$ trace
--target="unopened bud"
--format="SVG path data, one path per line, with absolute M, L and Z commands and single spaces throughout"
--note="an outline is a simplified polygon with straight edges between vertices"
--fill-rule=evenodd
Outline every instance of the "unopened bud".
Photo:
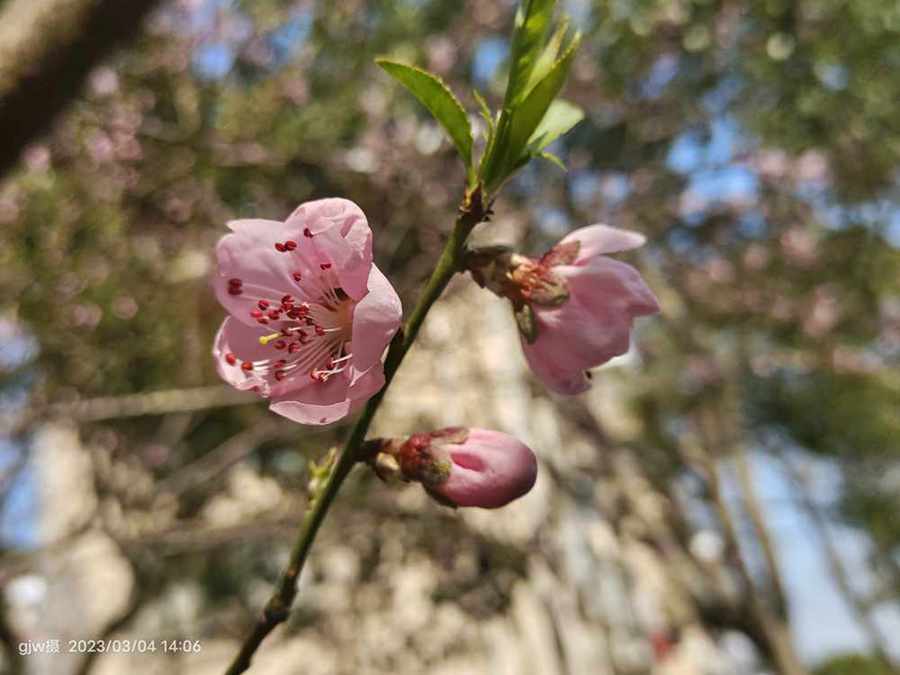
M 471 506 L 485 508 L 498 508 L 527 493 L 536 481 L 537 463 L 533 452 L 516 438 L 500 432 L 475 428 L 451 427 L 428 433 L 416 434 L 405 440 L 385 442 L 379 455 L 388 455 L 394 459 L 403 479 L 420 482 L 433 498 L 448 506 Z M 376 457 L 375 464 L 380 476 L 390 462 Z

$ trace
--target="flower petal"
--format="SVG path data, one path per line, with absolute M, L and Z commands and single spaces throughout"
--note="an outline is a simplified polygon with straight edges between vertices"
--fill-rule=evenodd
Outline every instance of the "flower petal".
M 654 314 L 660 311 L 658 300 L 643 279 L 637 269 L 625 263 L 607 257 L 597 257 L 581 266 L 561 266 L 554 270 L 566 279 L 570 292 L 576 294 L 584 306 L 591 308 L 599 313 L 609 309 L 628 314 L 633 317 Z
M 327 382 L 314 384 L 298 392 L 294 392 L 272 402 L 270 410 L 300 424 L 317 425 L 330 424 L 348 415 L 350 411 L 350 402 L 348 398 L 349 378 L 345 376 L 330 377 Z
M 244 361 L 254 361 L 269 358 L 269 351 L 259 343 L 259 331 L 244 324 L 232 317 L 227 317 L 217 333 L 212 350 L 217 370 L 221 377 L 229 384 L 240 390 L 248 390 L 255 386 L 260 387 L 260 393 L 268 394 L 268 383 L 258 372 L 242 370 L 241 365 Z M 227 354 L 235 355 L 235 364 L 229 364 Z
M 336 227 L 340 236 L 346 240 L 351 247 L 366 259 L 372 261 L 372 234 L 366 217 L 361 208 L 352 201 L 341 198 L 328 198 L 303 203 L 290 215 L 286 222 L 290 226 L 301 232 L 306 228 L 314 235 Z
M 218 243 L 216 249 L 218 272 L 213 281 L 217 299 L 229 313 L 248 325 L 255 325 L 255 320 L 248 315 L 260 298 L 272 300 L 289 293 L 298 295 L 300 292 L 290 276 L 296 269 L 306 267 L 297 262 L 302 256 L 278 252 L 275 248 L 275 243 L 284 241 L 294 236 L 283 222 L 258 219 L 233 221 L 227 225 L 234 233 L 225 235 Z M 240 294 L 231 294 L 229 283 L 231 279 L 240 279 L 244 288 Z
M 361 371 L 367 371 L 380 360 L 385 349 L 400 326 L 402 311 L 401 301 L 393 287 L 381 271 L 373 265 L 368 277 L 368 292 L 355 307 L 353 318 L 353 337 L 351 349 L 354 367 Z
M 577 257 L 576 264 L 599 255 L 631 250 L 643 246 L 647 240 L 643 235 L 633 231 L 616 228 L 602 224 L 597 224 L 581 228 L 570 233 L 560 241 L 560 246 L 576 241 L 581 245 Z
M 599 255 L 583 266 L 558 266 L 553 269 L 565 279 L 569 289 L 569 299 L 559 307 L 534 307 L 538 331 L 537 338 L 533 344 L 522 341 L 523 351 L 532 370 L 551 390 L 564 395 L 573 395 L 587 390 L 591 385 L 584 372 L 628 352 L 633 318 L 660 311 L 656 299 L 634 267 Z

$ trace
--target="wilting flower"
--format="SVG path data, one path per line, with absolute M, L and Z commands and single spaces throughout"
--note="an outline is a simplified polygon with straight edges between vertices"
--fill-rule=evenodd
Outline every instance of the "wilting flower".
M 255 391 L 271 401 L 270 410 L 303 424 L 326 424 L 342 418 L 385 385 L 381 356 L 400 324 L 401 303 L 393 287 L 373 263 L 371 230 L 361 209 L 351 201 L 335 198 L 304 203 L 284 222 L 254 219 L 229 222 L 230 232 L 217 245 L 218 271 L 214 281 L 217 297 L 229 313 L 216 336 L 213 352 L 220 376 L 237 389 Z
M 540 259 L 532 259 L 498 247 L 473 251 L 468 266 L 478 282 L 512 301 L 521 337 L 522 348 L 530 367 L 549 389 L 561 394 L 573 395 L 587 390 L 591 385 L 588 370 L 628 351 L 633 318 L 658 312 L 659 308 L 656 298 L 633 267 L 604 255 L 636 248 L 645 243 L 645 238 L 637 233 L 598 224 L 576 230 L 565 237 Z
M 518 439 L 500 432 L 475 428 L 451 427 L 432 432 L 416 434 L 405 440 L 384 441 L 376 462 L 376 468 L 383 476 L 385 471 L 396 471 L 404 480 L 420 482 L 433 498 L 449 506 L 464 507 L 499 508 L 526 494 L 534 485 L 537 473 L 537 463 L 533 452 Z

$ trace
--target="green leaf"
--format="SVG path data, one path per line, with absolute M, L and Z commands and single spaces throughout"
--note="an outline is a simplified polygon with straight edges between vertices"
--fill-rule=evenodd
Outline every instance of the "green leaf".
M 556 0 L 523 0 L 517 12 L 510 56 L 509 76 L 504 107 L 514 106 L 527 95 L 526 87 L 530 80 L 533 69 L 539 58 L 546 34 L 549 28 Z
M 545 148 L 551 143 L 569 131 L 584 118 L 584 112 L 579 106 L 564 100 L 560 99 L 552 102 L 539 125 L 528 140 L 528 147 L 531 152 L 537 153 Z
M 559 167 L 562 171 L 567 172 L 567 168 L 561 158 L 554 154 L 546 151 L 538 152 L 536 156 L 546 160 Z
M 473 95 L 479 106 L 481 114 L 487 125 L 487 131 L 486 136 L 489 140 L 493 136 L 495 129 L 495 123 L 490 110 L 483 96 L 477 90 L 473 90 Z
M 535 63 L 523 92 L 523 98 L 533 90 L 534 86 L 546 76 L 555 63 L 563 46 L 565 38 L 568 32 L 570 22 L 568 17 L 564 17 L 560 24 L 546 45 Z
M 468 117 L 463 107 L 443 81 L 434 75 L 416 67 L 383 58 L 377 58 L 376 63 L 409 90 L 429 111 L 445 130 L 457 148 L 467 168 L 471 167 L 472 137 Z
M 558 95 L 564 84 L 573 58 L 581 39 L 577 33 L 560 58 L 556 60 L 545 76 L 534 87 L 525 99 L 517 106 L 511 110 L 504 110 L 507 114 L 502 117 L 497 131 L 498 147 L 494 148 L 490 163 L 485 169 L 484 179 L 490 191 L 526 162 L 529 157 L 528 143 L 546 116 L 551 105 Z M 573 119 L 570 114 L 559 120 Z

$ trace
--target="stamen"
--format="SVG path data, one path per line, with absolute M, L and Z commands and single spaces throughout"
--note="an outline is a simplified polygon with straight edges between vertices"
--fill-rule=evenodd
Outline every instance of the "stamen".
M 282 336 L 280 332 L 276 332 L 269 335 L 259 337 L 259 343 L 264 346 L 265 346 L 271 341 Z

